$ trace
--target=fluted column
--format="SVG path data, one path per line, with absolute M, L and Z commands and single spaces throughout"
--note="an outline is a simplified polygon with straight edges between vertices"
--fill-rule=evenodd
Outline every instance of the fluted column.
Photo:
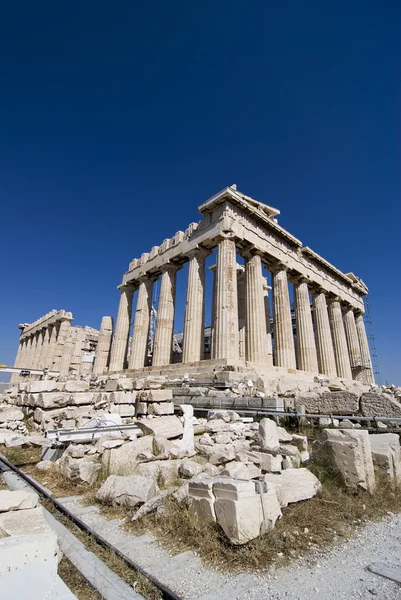
M 238 360 L 239 356 L 238 308 L 236 248 L 235 241 L 231 239 L 225 238 L 218 243 L 215 300 L 215 337 L 214 342 L 216 359 Z
M 299 370 L 315 373 L 319 373 L 316 347 L 311 310 L 309 291 L 307 281 L 301 278 L 294 285 L 295 312 L 296 324 L 296 345 L 297 365 Z
M 27 345 L 25 361 L 24 368 L 28 369 L 32 368 L 34 352 L 34 346 L 35 340 L 34 336 L 30 335 L 27 339 Z
M 34 349 L 32 368 L 33 369 L 38 369 L 39 361 L 40 356 L 42 347 L 43 339 L 43 335 L 41 330 L 34 335 L 35 340 Z
M 241 265 L 237 265 L 237 291 L 238 313 L 239 342 L 239 359 L 245 361 L 246 359 L 246 279 L 244 267 Z
M 24 352 L 24 344 L 22 340 L 20 339 L 19 343 L 16 357 L 14 363 L 14 368 L 21 368 L 22 364 L 22 360 Z M 13 383 L 19 380 L 19 373 L 12 373 L 11 377 L 10 378 L 10 382 Z
M 44 366 L 49 369 L 49 371 L 53 370 L 52 368 L 54 361 L 56 351 L 57 343 L 58 326 L 56 322 L 50 327 L 49 339 L 49 343 L 48 350 Z
M 152 366 L 161 366 L 170 364 L 172 357 L 172 348 L 174 328 L 175 296 L 177 265 L 167 265 L 163 267 L 159 300 L 158 304 Z
M 209 267 L 213 274 L 212 295 L 211 320 L 211 324 L 210 347 L 210 358 L 214 360 L 216 352 L 215 339 L 216 314 L 216 283 L 217 275 L 216 277 L 217 268 L 216 264 Z
M 335 298 L 329 302 L 329 312 L 331 329 L 338 377 L 343 377 L 348 379 L 352 379 L 352 374 L 346 338 L 341 306 L 341 298 Z
M 343 317 L 344 324 L 348 348 L 353 379 L 359 378 L 361 370 L 361 355 L 358 336 L 356 327 L 354 311 L 349 307 L 345 309 Z
M 132 310 L 132 300 L 134 288 L 129 286 L 121 288 L 121 294 L 115 330 L 112 344 L 109 371 L 119 371 L 124 369 L 126 364 L 130 326 Z
M 69 372 L 72 358 L 77 337 L 77 329 L 75 326 L 74 328 L 70 327 L 63 348 L 63 353 L 61 357 L 59 368 L 59 372 L 60 376 L 67 376 Z
M 270 315 L 269 294 L 269 289 L 272 289 L 268 285 L 267 280 L 263 277 L 263 294 L 264 298 L 265 318 L 265 323 L 267 346 L 267 366 L 273 366 L 273 346 L 272 342 L 271 319 Z
M 279 267 L 272 271 L 273 279 L 273 307 L 274 329 L 274 358 L 275 366 L 285 367 L 287 368 L 296 369 L 296 363 L 290 304 L 286 269 L 283 267 Z
M 132 336 L 131 351 L 129 362 L 129 369 L 138 369 L 143 368 L 146 364 L 147 358 L 149 331 L 151 314 L 152 300 L 152 294 L 154 278 L 145 276 L 139 280 L 138 295 Z
M 52 364 L 49 368 L 53 371 L 59 371 L 61 362 L 64 352 L 64 348 L 71 328 L 71 324 L 72 318 L 64 318 L 56 325 L 57 329 L 57 341 Z
M 313 296 L 313 309 L 315 329 L 316 345 L 318 359 L 319 373 L 324 374 L 330 377 L 336 377 L 337 373 L 335 360 L 333 343 L 331 333 L 325 292 L 319 289 Z
M 205 258 L 208 253 L 202 249 L 196 249 L 190 253 L 189 258 L 188 278 L 184 324 L 182 363 L 197 362 L 204 358 L 204 316 L 205 282 Z
M 42 346 L 38 364 L 40 369 L 41 369 L 45 368 L 45 364 L 47 359 L 47 355 L 49 347 L 50 337 L 50 329 L 49 327 L 45 327 L 43 331 L 42 344 Z
M 113 329 L 113 320 L 111 316 L 103 316 L 101 323 L 93 368 L 93 375 L 99 375 L 106 371 L 109 363 Z
M 246 357 L 248 361 L 267 364 L 268 360 L 268 351 L 267 344 L 264 296 L 261 258 L 259 254 L 247 254 L 246 259 L 245 271 L 246 273 Z
M 373 371 L 368 340 L 367 338 L 363 315 L 362 313 L 358 313 L 355 320 L 361 354 L 362 370 L 362 380 L 368 383 L 374 384 L 375 383 Z

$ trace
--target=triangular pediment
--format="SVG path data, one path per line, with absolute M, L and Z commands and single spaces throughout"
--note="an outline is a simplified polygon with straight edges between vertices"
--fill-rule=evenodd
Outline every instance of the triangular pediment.
M 237 205 L 246 210 L 247 207 L 254 211 L 256 210 L 265 217 L 272 219 L 281 213 L 279 210 L 252 198 L 240 192 L 235 185 L 225 188 L 210 198 L 203 204 L 199 208 L 199 212 L 202 214 L 206 214 L 214 210 L 214 208 L 225 201 L 229 201 Z

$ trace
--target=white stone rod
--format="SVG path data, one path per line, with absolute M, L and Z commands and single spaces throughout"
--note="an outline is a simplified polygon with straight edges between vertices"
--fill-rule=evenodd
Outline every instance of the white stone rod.
M 280 411 L 264 410 L 259 408 L 251 409 L 243 409 L 236 407 L 229 409 L 216 408 L 214 409 L 210 407 L 206 408 L 194 406 L 194 412 L 200 411 L 204 412 L 214 410 L 220 411 L 221 410 L 234 410 L 235 412 L 252 414 L 256 416 L 260 415 L 263 416 L 269 415 L 276 416 L 297 417 L 302 418 L 328 418 L 341 420 L 360 421 L 364 421 L 401 422 L 401 418 L 387 417 L 379 417 L 375 416 L 369 417 L 344 415 L 328 414 L 299 413 Z
M 23 368 L 7 367 L 0 367 L 0 372 L 15 373 L 20 373 L 24 371 L 28 371 L 30 375 L 43 375 L 45 374 L 44 370 L 40 369 Z M 46 374 L 52 376 L 59 376 L 59 372 L 57 371 L 46 371 Z
M 45 431 L 45 438 L 58 441 L 70 441 L 88 439 L 88 440 L 97 439 L 108 432 L 128 431 L 135 432 L 140 438 L 143 434 L 137 425 L 133 424 L 131 425 L 120 425 L 95 427 L 91 428 L 71 429 L 50 429 Z

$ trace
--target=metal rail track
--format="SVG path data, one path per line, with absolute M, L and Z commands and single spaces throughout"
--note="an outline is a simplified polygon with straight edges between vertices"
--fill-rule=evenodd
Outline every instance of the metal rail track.
M 161 592 L 163 600 L 183 600 L 179 596 L 160 581 L 137 564 L 116 548 L 100 535 L 95 532 L 92 528 L 87 525 L 78 517 L 71 512 L 49 493 L 46 489 L 33 479 L 24 473 L 0 454 L 0 472 L 11 470 L 16 474 L 43 497 L 52 504 L 56 511 L 60 513 L 66 517 L 84 532 L 92 537 L 100 545 L 108 549 L 121 558 L 130 567 L 145 577 Z

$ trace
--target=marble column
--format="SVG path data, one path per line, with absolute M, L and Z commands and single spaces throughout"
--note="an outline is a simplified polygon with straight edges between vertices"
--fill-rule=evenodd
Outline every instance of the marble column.
M 93 367 L 93 375 L 102 375 L 107 369 L 110 357 L 110 351 L 112 339 L 113 327 L 113 320 L 111 316 L 103 316 L 99 333 L 99 337 L 95 355 L 95 359 Z
M 24 368 L 28 369 L 28 370 L 32 368 L 34 352 L 34 346 L 35 340 L 34 336 L 30 335 L 28 336 L 26 341 L 27 345 L 26 351 L 26 355 Z
M 152 294 L 154 279 L 153 277 L 145 276 L 139 280 L 138 296 L 137 300 L 131 344 L 131 352 L 129 360 L 129 369 L 141 369 L 146 365 L 148 348 L 149 332 L 151 314 L 152 300 Z
M 261 258 L 259 254 L 248 254 L 246 257 L 245 269 L 246 277 L 246 359 L 251 362 L 267 364 L 268 360 L 268 354 L 266 330 L 266 322 Z
M 39 359 L 39 368 L 43 369 L 46 368 L 47 357 L 49 349 L 50 337 L 50 327 L 48 326 L 44 328 L 43 335 L 43 340 L 41 352 Z
M 350 362 L 343 319 L 342 315 L 341 302 L 341 298 L 335 298 L 329 301 L 329 313 L 332 336 L 337 370 L 338 377 L 342 377 L 348 379 L 352 379 L 352 374 Z
M 215 343 L 215 336 L 216 314 L 216 277 L 217 266 L 216 264 L 209 267 L 213 274 L 212 295 L 211 318 L 211 322 L 210 345 L 210 358 L 214 360 L 216 352 Z
M 72 318 L 64 318 L 56 325 L 57 329 L 57 339 L 53 362 L 51 370 L 58 372 L 60 368 L 60 366 L 64 352 L 64 348 L 71 328 L 71 324 Z
M 214 333 L 215 359 L 238 360 L 239 356 L 238 306 L 236 247 L 235 241 L 228 238 L 224 238 L 218 243 L 216 280 L 215 299 L 215 331 Z
M 348 348 L 353 379 L 359 378 L 361 371 L 361 354 L 356 326 L 354 311 L 351 307 L 347 307 L 344 312 L 343 318 Z
M 49 369 L 49 371 L 53 371 L 53 365 L 55 357 L 57 345 L 58 325 L 56 322 L 51 325 L 50 329 L 50 333 L 49 344 L 45 367 Z
M 134 289 L 135 288 L 128 286 L 121 288 L 121 293 L 118 313 L 114 335 L 112 343 L 109 371 L 122 371 L 126 366 L 126 362 L 128 346 L 132 308 L 132 300 Z
M 264 298 L 265 318 L 266 328 L 267 350 L 267 366 L 273 366 L 273 346 L 272 341 L 271 320 L 269 298 L 269 289 L 271 289 L 266 280 L 267 279 L 263 278 L 263 294 Z
M 188 278 L 184 324 L 182 363 L 197 362 L 204 358 L 204 316 L 205 294 L 205 258 L 208 253 L 202 249 L 196 249 L 190 253 L 189 258 Z
M 71 361 L 74 349 L 76 343 L 77 333 L 77 328 L 70 327 L 63 348 L 63 353 L 61 357 L 59 368 L 59 374 L 64 377 L 68 375 L 70 368 Z
M 14 368 L 21 368 L 24 352 L 24 344 L 23 340 L 20 339 L 19 343 L 16 357 L 14 363 Z M 12 373 L 10 378 L 10 382 L 13 383 L 17 382 L 19 379 L 19 373 Z
M 237 265 L 237 291 L 238 313 L 239 342 L 239 359 L 245 361 L 246 359 L 246 277 L 244 267 L 241 265 Z
M 357 313 L 355 320 L 357 333 L 361 354 L 362 370 L 362 380 L 366 382 L 374 385 L 375 383 L 370 353 L 369 345 L 368 341 L 363 317 L 363 313 Z
M 335 360 L 333 343 L 331 333 L 326 297 L 326 293 L 320 289 L 313 294 L 313 312 L 315 328 L 316 347 L 318 359 L 319 373 L 332 377 L 337 377 L 336 363 Z
M 31 369 L 38 369 L 39 367 L 39 361 L 42 347 L 43 339 L 43 335 L 42 331 L 39 331 L 34 334 L 35 339 L 34 350 L 32 365 Z
M 285 267 L 278 267 L 272 271 L 273 279 L 273 302 L 274 336 L 274 365 L 291 369 L 296 369 L 296 364 L 294 342 L 288 286 L 287 273 Z
M 310 302 L 308 284 L 305 279 L 301 278 L 294 283 L 295 314 L 296 324 L 296 346 L 297 366 L 299 370 L 314 373 L 319 373 L 315 339 Z
M 170 364 L 172 359 L 172 348 L 174 329 L 175 295 L 176 283 L 176 274 L 178 267 L 175 265 L 167 265 L 163 267 L 161 280 L 160 293 L 157 312 L 156 329 L 154 343 L 152 366 L 162 366 Z

